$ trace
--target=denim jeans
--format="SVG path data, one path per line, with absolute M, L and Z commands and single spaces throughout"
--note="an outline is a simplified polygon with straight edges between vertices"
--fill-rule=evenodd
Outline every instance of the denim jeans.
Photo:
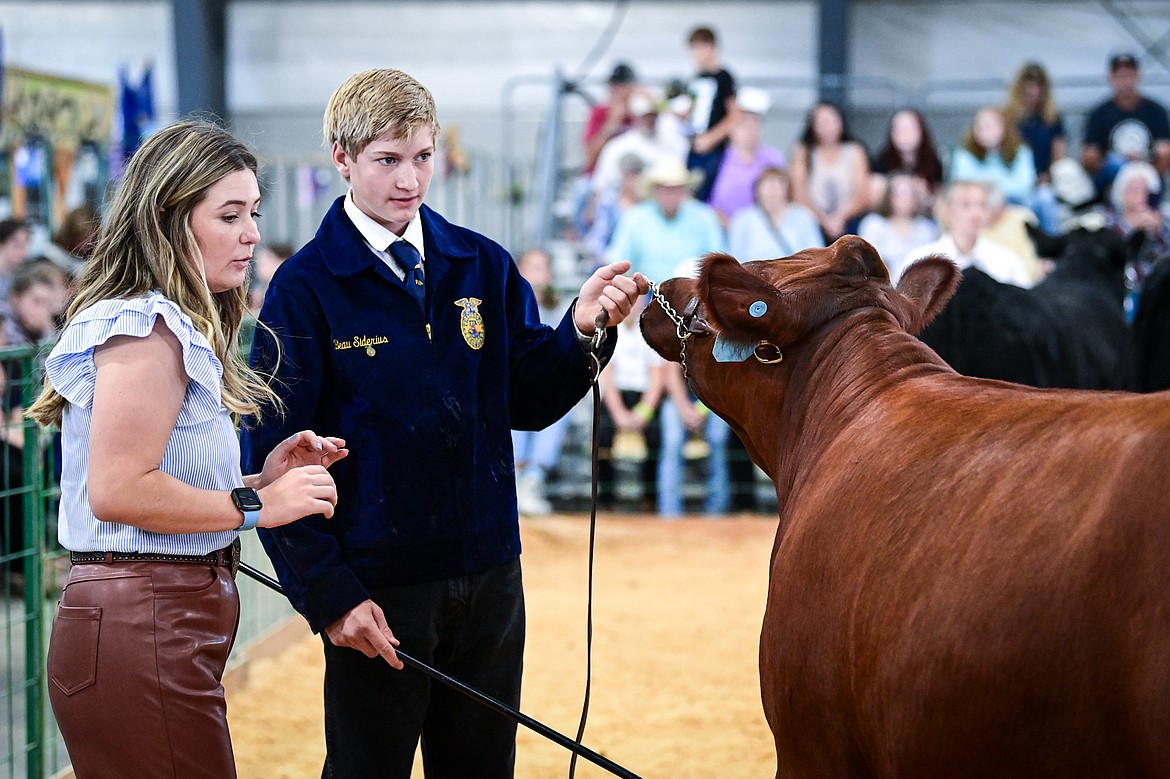
M 540 431 L 531 431 L 513 430 L 512 435 L 515 463 L 527 466 L 538 466 L 547 472 L 554 470 L 559 459 L 563 442 L 569 419 L 567 415 Z
M 658 468 L 658 515 L 665 517 L 677 517 L 684 512 L 683 488 L 684 472 L 683 447 L 686 441 L 687 431 L 677 407 L 671 399 L 663 402 L 660 414 L 661 444 Z M 709 414 L 704 426 L 705 437 L 709 447 L 707 480 L 704 507 L 708 513 L 726 513 L 730 501 L 729 471 L 727 457 L 727 444 L 730 428 L 724 421 L 713 414 Z
M 421 737 L 424 768 L 427 779 L 460 779 L 473 776 L 488 779 L 509 779 L 514 773 L 516 724 L 512 720 L 410 667 L 395 671 L 380 657 L 370 659 L 357 650 L 333 646 L 325 637 L 325 728 L 327 755 L 322 777 L 330 779 L 404 779 L 411 775 L 414 753 Z M 434 582 L 372 589 L 371 598 L 384 610 L 387 622 L 405 653 L 510 706 L 519 706 L 525 625 L 520 562 L 516 561 L 480 573 Z
M 1025 205 L 1036 215 L 1039 227 L 1049 235 L 1059 235 L 1061 231 L 1062 213 L 1061 207 L 1050 185 L 1039 185 L 1034 189 Z
M 706 421 L 706 437 L 710 451 L 708 458 L 707 493 L 705 504 L 705 512 L 711 514 L 722 514 L 728 512 L 731 500 L 730 475 L 728 456 L 728 443 L 731 432 L 730 426 L 721 418 L 711 412 Z

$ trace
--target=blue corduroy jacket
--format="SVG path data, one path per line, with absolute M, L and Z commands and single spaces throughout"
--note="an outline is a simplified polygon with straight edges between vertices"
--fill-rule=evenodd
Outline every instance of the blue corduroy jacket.
M 589 388 L 592 362 L 577 340 L 570 309 L 555 329 L 541 324 L 534 294 L 504 249 L 478 233 L 451 224 L 425 205 L 421 210 L 425 245 L 427 298 L 426 317 L 393 272 L 369 249 L 337 199 L 313 239 L 280 267 L 269 287 L 259 319 L 279 337 L 281 352 L 275 387 L 287 406 L 283 416 L 268 412 L 260 426 L 242 433 L 244 472 L 259 472 L 265 455 L 282 439 L 301 429 L 345 438 L 351 454 L 331 467 L 339 493 L 334 517 L 316 516 L 259 533 L 290 601 L 318 632 L 366 598 L 370 587 L 431 581 L 480 571 L 515 559 L 520 553 L 511 429 L 541 429 L 567 413 Z M 252 365 L 267 372 L 274 363 L 274 340 L 260 327 L 254 339 Z M 616 340 L 616 328 L 610 328 L 604 351 L 607 358 Z

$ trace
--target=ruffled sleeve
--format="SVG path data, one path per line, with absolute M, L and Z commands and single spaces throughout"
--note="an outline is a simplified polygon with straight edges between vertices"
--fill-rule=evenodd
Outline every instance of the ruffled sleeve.
M 92 406 L 96 373 L 93 350 L 115 336 L 145 337 L 152 331 L 157 317 L 161 316 L 169 329 L 181 343 L 184 366 L 189 380 L 187 393 L 177 421 L 179 428 L 201 423 L 219 414 L 222 408 L 221 387 L 223 367 L 205 336 L 197 330 L 189 317 L 173 302 L 157 293 L 142 298 L 102 300 L 78 313 L 68 325 L 46 361 L 46 374 L 53 387 L 70 403 L 86 408 Z

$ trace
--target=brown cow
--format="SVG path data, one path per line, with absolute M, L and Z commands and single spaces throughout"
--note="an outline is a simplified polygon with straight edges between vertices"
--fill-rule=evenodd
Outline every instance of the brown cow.
M 660 292 L 685 325 L 681 329 L 654 303 L 641 317 L 646 339 L 665 357 L 683 363 L 697 397 L 729 422 L 776 485 L 780 513 L 760 648 L 762 698 L 777 750 L 779 777 L 1169 777 L 1170 767 L 1170 396 L 1037 389 L 958 375 L 914 336 L 946 303 L 959 279 L 955 265 L 939 256 L 912 264 L 894 290 L 876 250 L 860 238 L 847 235 L 828 248 L 807 250 L 785 259 L 740 264 L 724 254 L 707 257 L 698 279 L 666 281 Z

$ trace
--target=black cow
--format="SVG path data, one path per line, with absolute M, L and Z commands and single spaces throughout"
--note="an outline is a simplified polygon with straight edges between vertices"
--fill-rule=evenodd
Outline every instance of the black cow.
M 1136 359 L 1132 333 L 1124 317 L 1125 265 L 1140 247 L 1139 239 L 1128 241 L 1112 230 L 1078 227 L 1057 238 L 1033 231 L 1039 255 L 1054 258 L 1055 268 L 1036 288 L 1025 289 L 996 281 L 978 269 L 966 268 L 956 294 L 936 320 L 920 336 L 959 373 L 1041 387 L 1112 390 L 1136 390 Z
M 1170 388 L 1170 257 L 1161 257 L 1153 266 L 1143 284 L 1133 326 L 1136 343 L 1138 367 L 1138 389 L 1146 393 Z

